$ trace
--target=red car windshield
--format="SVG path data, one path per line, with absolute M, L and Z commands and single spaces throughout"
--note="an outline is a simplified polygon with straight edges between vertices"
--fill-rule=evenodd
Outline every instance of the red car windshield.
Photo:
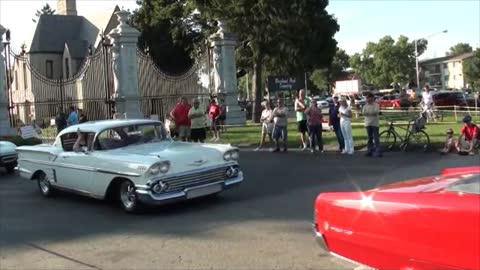
M 458 174 L 452 174 L 436 177 L 428 177 L 395 183 L 379 187 L 371 191 L 380 192 L 411 193 L 424 192 L 436 192 L 444 190 L 457 191 L 468 193 L 479 194 L 478 190 L 480 187 L 479 179 L 480 175 L 479 173 L 462 173 Z M 467 182 L 470 178 L 472 182 Z M 475 187 L 475 181 L 478 185 Z M 475 189 L 477 187 L 477 192 L 475 193 Z M 470 190 L 466 188 L 470 186 Z
M 471 175 L 466 175 L 464 179 L 451 184 L 447 187 L 446 186 L 446 190 L 471 194 L 475 194 L 480 195 L 480 174 L 473 174 Z

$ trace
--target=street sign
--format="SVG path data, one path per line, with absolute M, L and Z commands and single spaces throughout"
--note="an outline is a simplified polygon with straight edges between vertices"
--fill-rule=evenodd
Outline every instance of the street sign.
M 269 93 L 285 91 L 289 91 L 298 90 L 305 88 L 305 81 L 304 76 L 269 76 L 268 79 L 268 89 Z

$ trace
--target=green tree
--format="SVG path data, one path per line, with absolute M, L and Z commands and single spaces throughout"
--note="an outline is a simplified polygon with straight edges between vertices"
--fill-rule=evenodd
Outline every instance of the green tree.
M 479 92 L 480 88 L 480 48 L 477 48 L 474 52 L 474 53 L 473 57 L 468 59 L 464 61 L 463 69 L 465 80 L 468 84 L 470 84 L 472 88 Z
M 202 28 L 196 27 L 201 21 L 197 13 L 196 15 L 190 1 L 184 0 L 177 1 L 173 0 L 142 0 L 136 2 L 140 7 L 133 12 L 132 24 L 141 31 L 141 35 L 139 39 L 139 47 L 148 51 L 157 65 L 163 70 L 171 74 L 181 73 L 187 69 L 192 65 L 196 48 L 195 44 L 200 43 L 203 39 Z
M 347 70 L 350 66 L 349 59 L 350 61 L 350 56 L 342 49 L 338 48 L 332 62 L 327 68 L 318 69 L 314 70 L 310 76 L 310 79 L 313 83 L 319 90 L 323 90 L 330 91 L 331 87 L 334 86 L 335 82 L 347 76 Z
M 46 4 L 45 4 L 41 10 L 37 10 L 33 19 L 32 17 L 32 21 L 36 23 L 40 17 L 40 16 L 45 14 L 46 15 L 53 15 L 55 12 L 55 10 L 54 10 L 50 7 L 48 3 Z
M 282 74 L 295 74 L 314 69 L 328 66 L 331 62 L 336 48 L 336 42 L 332 37 L 340 29 L 335 19 L 324 10 L 328 4 L 328 0 L 298 0 L 286 1 L 264 0 L 257 1 L 247 0 L 235 0 L 215 1 L 195 0 L 200 11 L 210 20 L 214 20 L 218 18 L 226 18 L 230 30 L 237 34 L 239 38 L 245 45 L 240 48 L 238 58 L 239 66 L 252 72 L 253 76 L 254 107 L 253 120 L 258 121 L 261 109 L 260 104 L 262 97 L 262 71 L 265 70 L 270 73 Z
M 465 53 L 469 53 L 473 51 L 472 47 L 467 43 L 458 43 L 450 48 L 449 52 L 446 52 L 446 55 L 449 56 L 457 56 Z
M 404 84 L 415 78 L 415 47 L 414 42 L 409 42 L 408 38 L 404 36 L 400 36 L 396 42 L 389 36 L 385 36 L 376 43 L 371 42 L 367 43 L 366 47 L 363 51 L 352 56 L 349 63 L 357 75 L 359 75 L 364 82 L 368 82 L 379 87 L 388 87 L 393 84 Z M 427 41 L 423 39 L 417 41 L 418 55 L 420 55 L 427 49 Z
M 328 4 L 328 0 L 298 0 L 286 1 L 264 0 L 255 1 L 247 0 L 144 0 L 139 3 L 141 7 L 135 24 L 141 29 L 144 43 L 148 45 L 154 57 L 154 51 L 160 54 L 162 50 L 156 39 L 161 39 L 161 34 L 168 36 L 168 45 L 183 49 L 186 55 L 194 56 L 205 49 L 205 40 L 217 29 L 217 19 L 226 19 L 229 30 L 237 35 L 241 45 L 236 51 L 238 68 L 251 72 L 253 78 L 252 82 L 255 101 L 253 118 L 258 121 L 261 109 L 260 104 L 262 97 L 264 72 L 280 74 L 294 74 L 329 66 L 335 53 L 336 42 L 332 37 L 340 29 L 336 21 L 325 9 Z M 154 27 L 156 31 L 147 32 Z

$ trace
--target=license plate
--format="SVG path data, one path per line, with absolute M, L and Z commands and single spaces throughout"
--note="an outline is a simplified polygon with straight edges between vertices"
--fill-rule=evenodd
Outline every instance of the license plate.
M 216 185 L 205 186 L 207 187 L 195 188 L 191 189 L 187 191 L 187 199 L 190 199 L 199 197 L 219 192 L 222 190 L 222 185 L 220 184 L 214 184 Z

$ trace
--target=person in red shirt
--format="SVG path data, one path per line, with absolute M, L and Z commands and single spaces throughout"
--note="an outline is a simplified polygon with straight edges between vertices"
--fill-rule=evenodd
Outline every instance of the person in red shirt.
M 187 98 L 185 97 L 181 97 L 179 101 L 175 106 L 171 112 L 170 115 L 175 123 L 176 128 L 178 133 L 178 135 L 182 141 L 188 141 L 190 136 L 190 120 L 188 116 L 189 111 L 191 107 L 188 103 Z
M 474 148 L 479 146 L 480 138 L 480 134 L 478 126 L 472 123 L 472 118 L 470 115 L 466 115 L 463 120 L 464 124 L 460 129 L 460 136 L 457 142 L 457 149 L 459 153 L 467 152 L 471 155 L 475 154 L 474 152 Z
M 215 100 L 213 99 L 212 99 L 208 108 L 208 116 L 211 121 L 211 128 L 212 134 L 213 136 L 211 140 L 214 141 L 218 141 L 220 138 L 219 134 L 220 134 L 218 127 L 219 119 L 219 118 L 221 114 L 221 108 L 217 105 Z

